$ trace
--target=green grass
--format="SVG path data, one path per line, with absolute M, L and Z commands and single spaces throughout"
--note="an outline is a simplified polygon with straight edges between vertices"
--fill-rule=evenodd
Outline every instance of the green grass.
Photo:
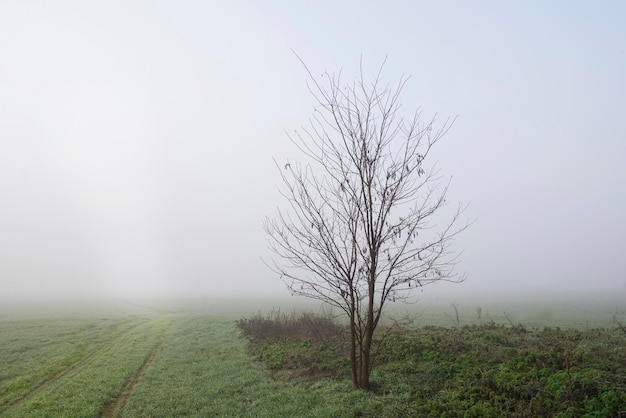
M 0 355 L 0 370 L 1 416 L 6 417 L 83 417 L 118 416 L 122 417 L 221 416 L 314 417 L 347 416 L 376 410 L 381 401 L 364 393 L 351 391 L 348 382 L 322 381 L 312 386 L 272 379 L 262 364 L 250 357 L 246 341 L 240 337 L 232 318 L 209 315 L 166 314 L 141 317 L 44 319 L 0 321 L 1 350 Z
M 22 398 L 44 383 L 58 376 L 83 360 L 109 339 L 119 334 L 133 323 L 127 319 L 101 320 L 80 318 L 56 319 L 8 320 L 0 321 L 0 402 L 0 413 L 12 403 Z
M 135 387 L 122 415 L 127 417 L 148 416 L 158 417 L 175 416 L 230 416 L 305 417 L 352 416 L 356 413 L 374 409 L 378 400 L 360 392 L 351 391 L 348 382 L 322 381 L 312 387 L 293 381 L 273 380 L 261 364 L 253 360 L 248 353 L 246 342 L 239 337 L 232 320 L 198 315 L 178 318 L 159 357 L 146 372 Z
M 382 342 L 385 354 L 377 357 L 373 377 L 376 387 L 373 393 L 352 390 L 339 328 L 333 328 L 334 337 L 321 335 L 328 323 L 308 315 L 309 334 L 296 326 L 291 326 L 289 338 L 281 338 L 277 331 L 260 346 L 241 337 L 232 311 L 221 317 L 214 306 L 208 313 L 197 307 L 188 312 L 176 307 L 158 310 L 138 305 L 130 312 L 88 314 L 68 313 L 62 315 L 21 317 L 12 314 L 0 317 L 0 416 L 5 417 L 114 417 L 230 416 L 239 417 L 470 416 L 511 415 L 528 400 L 527 386 L 533 388 L 540 394 L 554 393 L 559 396 L 539 399 L 525 411 L 551 410 L 550 398 L 566 411 L 570 385 L 579 399 L 576 416 L 604 416 L 620 407 L 626 385 L 626 337 L 614 327 L 606 329 L 559 330 L 551 329 L 523 332 L 508 325 L 462 326 L 455 328 L 420 327 L 417 331 L 394 333 Z M 471 310 L 461 315 L 461 323 L 470 322 Z M 568 354 L 569 376 L 565 369 L 563 352 Z M 482 321 L 488 321 L 485 308 Z
M 3 417 L 45 417 L 56 416 L 79 417 L 99 416 L 106 412 L 107 405 L 114 401 L 145 360 L 156 349 L 160 337 L 169 324 L 166 318 L 145 318 L 138 317 L 128 319 L 56 320 L 3 323 L 0 331 L 6 342 L 0 352 L 0 369 L 7 371 L 0 381 L 0 392 Z

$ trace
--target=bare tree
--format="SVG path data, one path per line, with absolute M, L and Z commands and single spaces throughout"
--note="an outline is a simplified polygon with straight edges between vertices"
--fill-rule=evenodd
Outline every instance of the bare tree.
M 418 110 L 408 119 L 399 116 L 401 93 L 407 81 L 403 76 L 394 87 L 381 81 L 384 62 L 371 82 L 367 82 L 361 69 L 360 78 L 344 85 L 340 74 L 323 73 L 319 82 L 303 63 L 310 77 L 309 90 L 318 104 L 309 126 L 288 136 L 309 161 L 305 164 L 295 163 L 277 164 L 284 184 L 281 192 L 290 205 L 286 211 L 278 209 L 277 216 L 265 219 L 264 228 L 269 236 L 269 247 L 281 260 L 272 260 L 270 267 L 282 277 L 292 294 L 320 300 L 340 309 L 349 317 L 352 379 L 354 387 L 369 389 L 374 332 L 387 302 L 409 301 L 415 290 L 432 283 L 442 281 L 460 282 L 465 279 L 453 271 L 458 259 L 450 249 L 451 241 L 470 224 L 460 219 L 466 207 L 460 204 L 448 214 L 445 223 L 440 223 L 450 180 L 444 182 L 436 168 L 424 165 L 431 149 L 447 132 L 454 120 L 446 120 L 439 128 L 435 128 L 435 119 L 423 124 Z

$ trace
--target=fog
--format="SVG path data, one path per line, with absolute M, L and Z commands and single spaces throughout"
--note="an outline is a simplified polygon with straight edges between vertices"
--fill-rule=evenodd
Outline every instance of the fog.
M 270 258 L 261 220 L 286 204 L 279 195 L 280 177 L 273 160 L 303 160 L 285 134 L 306 124 L 315 104 L 306 87 L 307 74 L 290 49 L 294 49 L 315 74 L 342 69 L 346 80 L 357 74 L 361 56 L 368 75 L 388 56 L 384 78 L 392 83 L 403 75 L 412 75 L 402 97 L 406 114 L 420 106 L 425 119 L 459 116 L 452 129 L 434 152 L 443 175 L 453 177 L 449 200 L 471 202 L 467 215 L 478 219 L 454 245 L 462 254 L 458 270 L 468 274 L 464 284 L 426 287 L 423 295 L 434 298 L 600 295 L 626 296 L 626 275 L 622 258 L 626 253 L 626 34 L 624 2 L 354 2 L 226 1 L 0 2 L 0 300 L 49 299 L 204 297 L 213 298 L 289 296 L 284 284 L 262 262 Z

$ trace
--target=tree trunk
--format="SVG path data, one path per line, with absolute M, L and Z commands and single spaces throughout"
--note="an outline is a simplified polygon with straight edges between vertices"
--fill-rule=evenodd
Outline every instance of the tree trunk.
M 360 388 L 364 390 L 370 390 L 370 364 L 371 350 L 373 335 L 373 323 L 368 321 L 365 328 L 365 332 L 363 344 L 361 351 L 360 378 Z
M 359 388 L 358 369 L 357 365 L 356 352 L 356 331 L 355 316 L 354 312 L 351 312 L 350 319 L 350 340 L 351 342 L 350 351 L 351 371 L 353 387 L 355 388 Z
M 374 319 L 374 299 L 375 295 L 374 288 L 374 283 L 375 277 L 370 277 L 368 301 L 367 316 L 364 332 L 363 341 L 361 348 L 360 380 L 360 388 L 364 390 L 370 390 L 370 360 L 371 348 L 373 340 L 373 334 L 375 326 Z
M 360 374 L 360 382 L 359 388 L 365 390 L 369 390 L 370 383 L 369 380 L 369 362 L 370 352 L 369 348 L 364 344 L 364 348 L 363 346 L 361 357 L 362 357 L 361 361 Z

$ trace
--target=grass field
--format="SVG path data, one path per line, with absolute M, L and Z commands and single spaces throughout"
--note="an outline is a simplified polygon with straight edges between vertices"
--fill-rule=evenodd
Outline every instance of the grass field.
M 123 318 L 35 319 L 19 321 L 1 321 L 0 326 L 1 341 L 0 350 L 0 411 L 6 417 L 100 416 L 114 410 L 118 400 L 123 400 L 125 388 L 159 350 L 166 332 L 171 325 L 171 320 L 161 317 L 148 318 L 140 317 Z
M 347 384 L 332 382 L 321 383 L 315 389 L 292 382 L 283 382 L 272 379 L 265 371 L 264 367 L 250 356 L 246 348 L 246 341 L 239 336 L 232 316 L 219 316 L 210 314 L 160 313 L 161 314 L 96 316 L 81 315 L 28 318 L 13 317 L 0 319 L 0 416 L 5 417 L 71 417 L 276 416 L 353 416 L 355 410 L 366 408 L 377 400 L 367 399 L 365 394 L 350 391 Z
M 284 379 L 271 372 L 251 351 L 247 341 L 240 336 L 234 320 L 256 309 L 244 302 L 235 309 L 225 309 L 218 304 L 187 303 L 154 305 L 124 304 L 124 308 L 56 311 L 53 315 L 45 312 L 0 313 L 0 417 L 109 417 L 238 416 L 305 417 L 398 416 L 403 414 L 394 402 L 407 396 L 405 392 L 393 394 L 394 389 L 387 381 L 384 393 L 366 393 L 351 390 L 348 379 L 325 378 L 314 380 Z M 456 318 L 447 304 L 422 314 L 419 321 L 435 321 L 454 327 Z M 466 304 L 460 311 L 460 322 L 478 322 L 475 307 Z M 594 323 L 609 324 L 615 307 L 606 307 L 602 314 L 587 315 Z M 380 382 L 400 372 L 388 364 L 377 377 Z M 581 327 L 590 325 L 581 313 L 574 321 Z M 482 321 L 493 320 L 486 315 L 497 315 L 484 308 Z M 547 313 L 551 320 L 566 318 L 559 314 Z M 523 318 L 522 313 L 510 314 L 510 318 Z M 624 320 L 624 311 L 618 311 L 619 319 Z M 261 304 L 259 310 L 268 308 Z

